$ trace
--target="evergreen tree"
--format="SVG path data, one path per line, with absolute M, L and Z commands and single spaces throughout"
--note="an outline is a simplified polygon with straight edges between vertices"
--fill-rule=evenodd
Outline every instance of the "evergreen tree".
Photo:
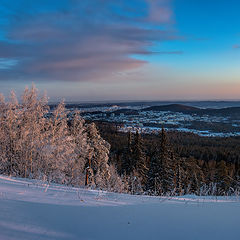
M 122 165 L 121 173 L 124 173 L 128 175 L 134 170 L 133 155 L 133 140 L 132 133 L 130 130 L 127 135 L 127 145 L 123 152 L 122 161 L 123 162 Z
M 220 195 L 226 195 L 231 185 L 231 179 L 228 173 L 228 168 L 225 161 L 224 162 L 223 160 L 218 163 L 217 164 L 216 168 L 215 181 L 217 185 L 217 194 Z
M 174 185 L 175 193 L 178 195 L 183 195 L 184 193 L 184 182 L 185 171 L 183 165 L 184 167 L 184 163 L 185 159 L 184 158 L 176 157 L 176 162 L 174 172 Z
M 135 178 L 136 176 L 143 187 L 146 184 L 147 180 L 148 168 L 146 160 L 146 156 L 143 149 L 143 144 L 141 136 L 138 131 L 137 131 L 134 138 L 134 144 L 132 147 L 132 151 L 133 167 L 133 171 L 135 171 Z
M 199 194 L 201 188 L 204 183 L 204 176 L 202 171 L 198 164 L 196 159 L 192 157 L 189 158 L 184 160 L 184 168 L 186 169 L 185 173 L 184 184 L 185 188 L 185 192 L 186 194 L 190 194 L 194 193 L 195 194 Z
M 171 148 L 168 142 L 166 133 L 163 127 L 162 129 L 159 138 L 160 138 L 160 142 L 155 151 L 155 153 L 151 160 L 149 172 L 148 177 L 148 188 L 151 193 L 156 195 L 160 195 L 168 193 L 169 195 L 173 190 L 174 192 L 174 177 L 175 161 L 176 163 L 175 157 Z
M 129 191 L 133 193 L 137 191 L 138 193 L 143 190 L 147 181 L 147 178 L 148 168 L 146 160 L 146 156 L 144 152 L 142 139 L 141 136 L 137 130 L 133 137 L 131 132 L 128 132 L 127 146 L 124 155 L 123 173 L 127 174 L 129 177 L 128 182 L 129 180 Z

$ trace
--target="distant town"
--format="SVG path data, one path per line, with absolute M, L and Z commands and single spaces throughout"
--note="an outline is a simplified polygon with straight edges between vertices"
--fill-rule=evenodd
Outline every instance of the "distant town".
M 85 105 L 67 104 L 66 106 L 72 113 L 75 109 L 79 110 L 82 117 L 87 120 L 94 121 L 99 121 L 115 123 L 118 127 L 118 131 L 137 131 L 145 133 L 156 133 L 163 127 L 169 131 L 174 131 L 191 132 L 203 136 L 221 137 L 236 136 L 240 136 L 240 107 L 235 106 L 233 107 L 225 107 L 221 108 L 221 104 L 218 108 L 202 108 L 181 104 L 169 104 L 154 106 L 150 104 L 135 104 L 119 104 Z

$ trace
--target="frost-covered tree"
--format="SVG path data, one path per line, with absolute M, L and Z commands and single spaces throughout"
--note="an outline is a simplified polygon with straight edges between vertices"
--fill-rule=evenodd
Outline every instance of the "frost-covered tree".
M 68 161 L 67 171 L 68 173 L 67 174 L 69 178 L 69 183 L 73 184 L 74 185 L 83 185 L 84 183 L 84 176 L 85 166 L 87 163 L 88 158 L 90 154 L 90 150 L 91 150 L 87 141 L 87 139 L 86 124 L 84 119 L 80 117 L 80 113 L 79 111 L 75 111 L 70 122 L 70 133 L 73 138 L 75 146 L 74 147 L 74 158 Z
M 6 105 L 4 96 L 1 93 L 0 95 L 0 171 L 3 172 L 4 172 L 4 169 L 6 169 L 7 162 L 6 141 L 5 136 L 6 132 L 5 125 L 5 116 L 7 108 Z
M 20 106 L 21 114 L 19 117 L 19 145 L 21 149 L 20 151 L 22 154 L 21 158 L 23 163 L 21 163 L 24 168 L 24 177 L 37 177 L 37 173 L 41 166 L 41 152 L 46 140 L 45 136 L 47 121 L 45 117 L 49 110 L 47 103 L 47 99 L 45 95 L 40 99 L 38 99 L 38 91 L 34 85 L 30 89 L 26 88 L 23 94 L 22 98 L 22 102 Z
M 118 192 L 125 192 L 126 190 L 125 191 L 124 180 L 123 182 L 121 178 L 118 174 L 116 170 L 116 167 L 112 164 L 110 164 L 109 169 L 109 177 L 107 185 L 108 184 L 107 190 L 108 189 L 109 191 Z
M 19 158 L 18 157 L 18 153 L 19 145 L 18 147 L 19 123 L 19 119 L 18 117 L 21 113 L 17 99 L 14 91 L 11 91 L 10 97 L 10 101 L 4 104 L 3 100 L 3 96 L 1 102 L 1 127 L 1 134 L 2 138 L 1 145 L 1 153 L 4 162 L 3 171 L 7 172 L 7 174 L 14 174 L 18 171 L 17 167 Z
M 49 180 L 52 181 L 64 183 L 67 182 L 65 171 L 69 161 L 71 161 L 75 156 L 74 150 L 75 146 L 74 138 L 71 135 L 68 128 L 68 121 L 67 114 L 64 103 L 62 101 L 53 112 L 52 116 L 50 118 L 45 134 L 45 144 L 43 154 L 45 154 L 44 159 L 45 157 L 45 173 Z
M 92 123 L 87 126 L 87 142 L 89 146 L 89 152 L 88 161 L 86 166 L 88 172 L 91 172 L 91 178 L 90 182 L 91 185 L 95 185 L 102 188 L 107 188 L 109 179 L 110 178 L 110 174 L 108 162 L 109 156 L 110 144 L 103 139 L 100 135 L 94 123 Z
M 0 95 L 0 173 L 24 177 L 38 178 L 59 183 L 64 183 L 78 186 L 84 184 L 85 180 L 89 186 L 116 191 L 122 191 L 122 181 L 113 165 L 109 166 L 108 162 L 110 145 L 101 137 L 94 123 L 87 124 L 80 116 L 79 112 L 69 114 L 66 110 L 63 101 L 51 112 L 49 108 L 46 95 L 39 99 L 37 88 L 33 85 L 30 89 L 26 88 L 22 96 L 22 101 L 18 103 L 15 93 L 11 93 L 10 102 L 5 102 L 3 95 Z

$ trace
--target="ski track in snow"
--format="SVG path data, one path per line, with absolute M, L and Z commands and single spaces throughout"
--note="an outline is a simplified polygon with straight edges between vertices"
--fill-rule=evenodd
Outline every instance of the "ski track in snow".
M 238 239 L 240 234 L 239 221 L 240 223 L 240 200 L 236 197 L 201 197 L 192 195 L 177 197 L 162 197 L 140 196 L 124 194 L 111 193 L 105 191 L 71 187 L 54 184 L 48 184 L 38 180 L 33 180 L 16 178 L 0 175 L 0 240 L 8 240 L 19 239 L 28 240 L 43 239 L 64 239 L 68 240 L 87 239 L 91 240 L 96 239 L 167 239 L 189 239 L 193 240 L 208 239 L 214 239 L 219 240 L 224 239 Z

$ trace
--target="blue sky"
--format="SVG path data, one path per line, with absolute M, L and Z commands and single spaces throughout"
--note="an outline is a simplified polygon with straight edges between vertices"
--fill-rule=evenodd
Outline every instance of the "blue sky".
M 68 101 L 75 100 L 87 101 L 122 100 L 198 100 L 240 99 L 240 17 L 239 13 L 240 2 L 233 0 L 194 0 L 135 0 L 131 1 L 123 0 L 116 1 L 108 0 L 54 0 L 50 1 L 8 0 L 0 0 L 0 91 L 7 95 L 12 88 L 20 94 L 24 87 L 34 82 L 41 91 L 46 90 L 52 101 L 64 98 Z

